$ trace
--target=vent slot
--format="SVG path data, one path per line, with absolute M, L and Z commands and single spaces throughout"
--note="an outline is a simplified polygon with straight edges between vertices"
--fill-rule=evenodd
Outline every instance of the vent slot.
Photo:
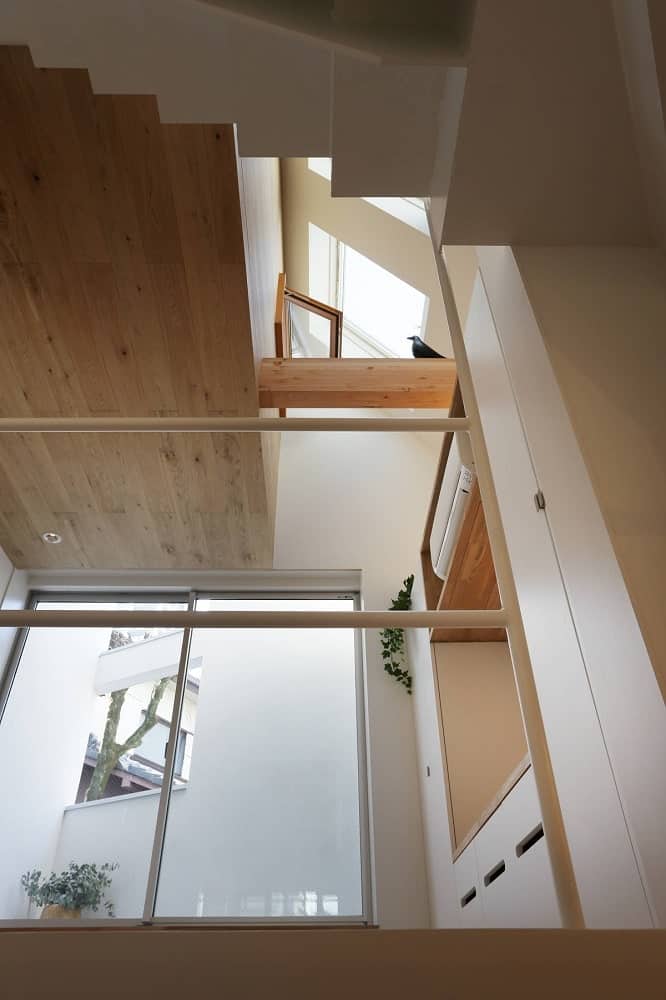
M 464 908 L 476 898 L 477 894 L 476 888 L 473 887 L 461 898 L 460 903 L 461 908 Z
M 484 876 L 484 885 L 487 887 L 495 881 L 505 872 L 506 868 L 505 862 L 502 860 Z
M 538 841 L 544 837 L 544 833 L 542 824 L 539 824 L 535 829 L 530 832 L 527 836 L 516 845 L 516 856 L 521 857 L 535 845 Z

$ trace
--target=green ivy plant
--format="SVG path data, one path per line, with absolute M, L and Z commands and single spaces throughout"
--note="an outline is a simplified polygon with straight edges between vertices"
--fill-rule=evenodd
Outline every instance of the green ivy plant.
M 66 870 L 57 874 L 52 872 L 47 878 L 42 878 L 42 870 L 36 869 L 25 873 L 21 878 L 21 884 L 29 899 L 39 906 L 58 905 L 71 910 L 89 909 L 95 912 L 103 905 L 110 917 L 114 916 L 113 903 L 104 899 L 105 891 L 111 884 L 110 872 L 118 868 L 118 863 L 105 863 L 98 867 L 96 864 L 78 864 L 71 862 Z
M 405 636 L 403 628 L 385 628 L 380 633 L 384 670 L 406 688 L 408 695 L 412 694 L 412 677 L 406 666 Z M 390 610 L 404 611 L 411 608 L 411 594 L 415 576 L 412 574 L 403 581 L 403 586 L 391 603 Z

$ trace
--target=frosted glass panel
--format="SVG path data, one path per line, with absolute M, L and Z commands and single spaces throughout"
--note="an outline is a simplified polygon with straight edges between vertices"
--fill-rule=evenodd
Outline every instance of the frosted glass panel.
M 268 918 L 283 917 L 360 916 L 362 912 L 355 648 L 353 630 L 196 630 L 192 637 L 187 687 L 197 695 L 187 787 L 172 796 L 156 904 L 156 916 Z M 197 609 L 353 610 L 353 600 L 260 600 L 200 600 Z

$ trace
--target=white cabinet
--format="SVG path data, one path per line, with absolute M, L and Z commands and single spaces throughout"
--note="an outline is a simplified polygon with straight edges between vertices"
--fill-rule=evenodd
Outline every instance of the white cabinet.
M 468 927 L 557 927 L 561 925 L 531 767 L 525 773 L 454 864 L 461 924 Z

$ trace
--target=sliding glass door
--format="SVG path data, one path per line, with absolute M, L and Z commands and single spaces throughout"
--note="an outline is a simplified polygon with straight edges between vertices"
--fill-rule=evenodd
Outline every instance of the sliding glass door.
M 0 725 L 0 757 L 5 765 L 0 858 L 0 919 L 103 917 L 110 913 L 122 917 L 142 916 L 164 765 L 164 745 L 170 725 L 183 630 L 104 628 L 37 628 L 24 634 L 21 652 L 5 681 L 5 708 Z M 183 610 L 188 600 L 145 600 L 115 596 L 111 599 L 77 601 L 44 596 L 33 603 L 37 609 L 92 610 Z
M 14 763 L 10 773 L 11 810 L 4 812 L 0 861 L 0 919 L 53 916 L 105 917 L 107 901 L 118 917 L 151 919 L 365 921 L 368 917 L 368 866 L 362 670 L 357 635 L 352 629 L 200 629 L 185 630 L 105 629 L 33 629 L 25 635 L 0 728 L 0 752 Z M 354 595 L 247 595 L 189 595 L 203 621 L 207 610 L 353 610 Z M 36 607 L 184 609 L 189 598 L 143 602 L 130 597 L 57 603 L 53 597 L 39 599 Z M 61 910 L 53 910 L 61 885 Z M 26 871 L 42 873 L 22 880 Z

